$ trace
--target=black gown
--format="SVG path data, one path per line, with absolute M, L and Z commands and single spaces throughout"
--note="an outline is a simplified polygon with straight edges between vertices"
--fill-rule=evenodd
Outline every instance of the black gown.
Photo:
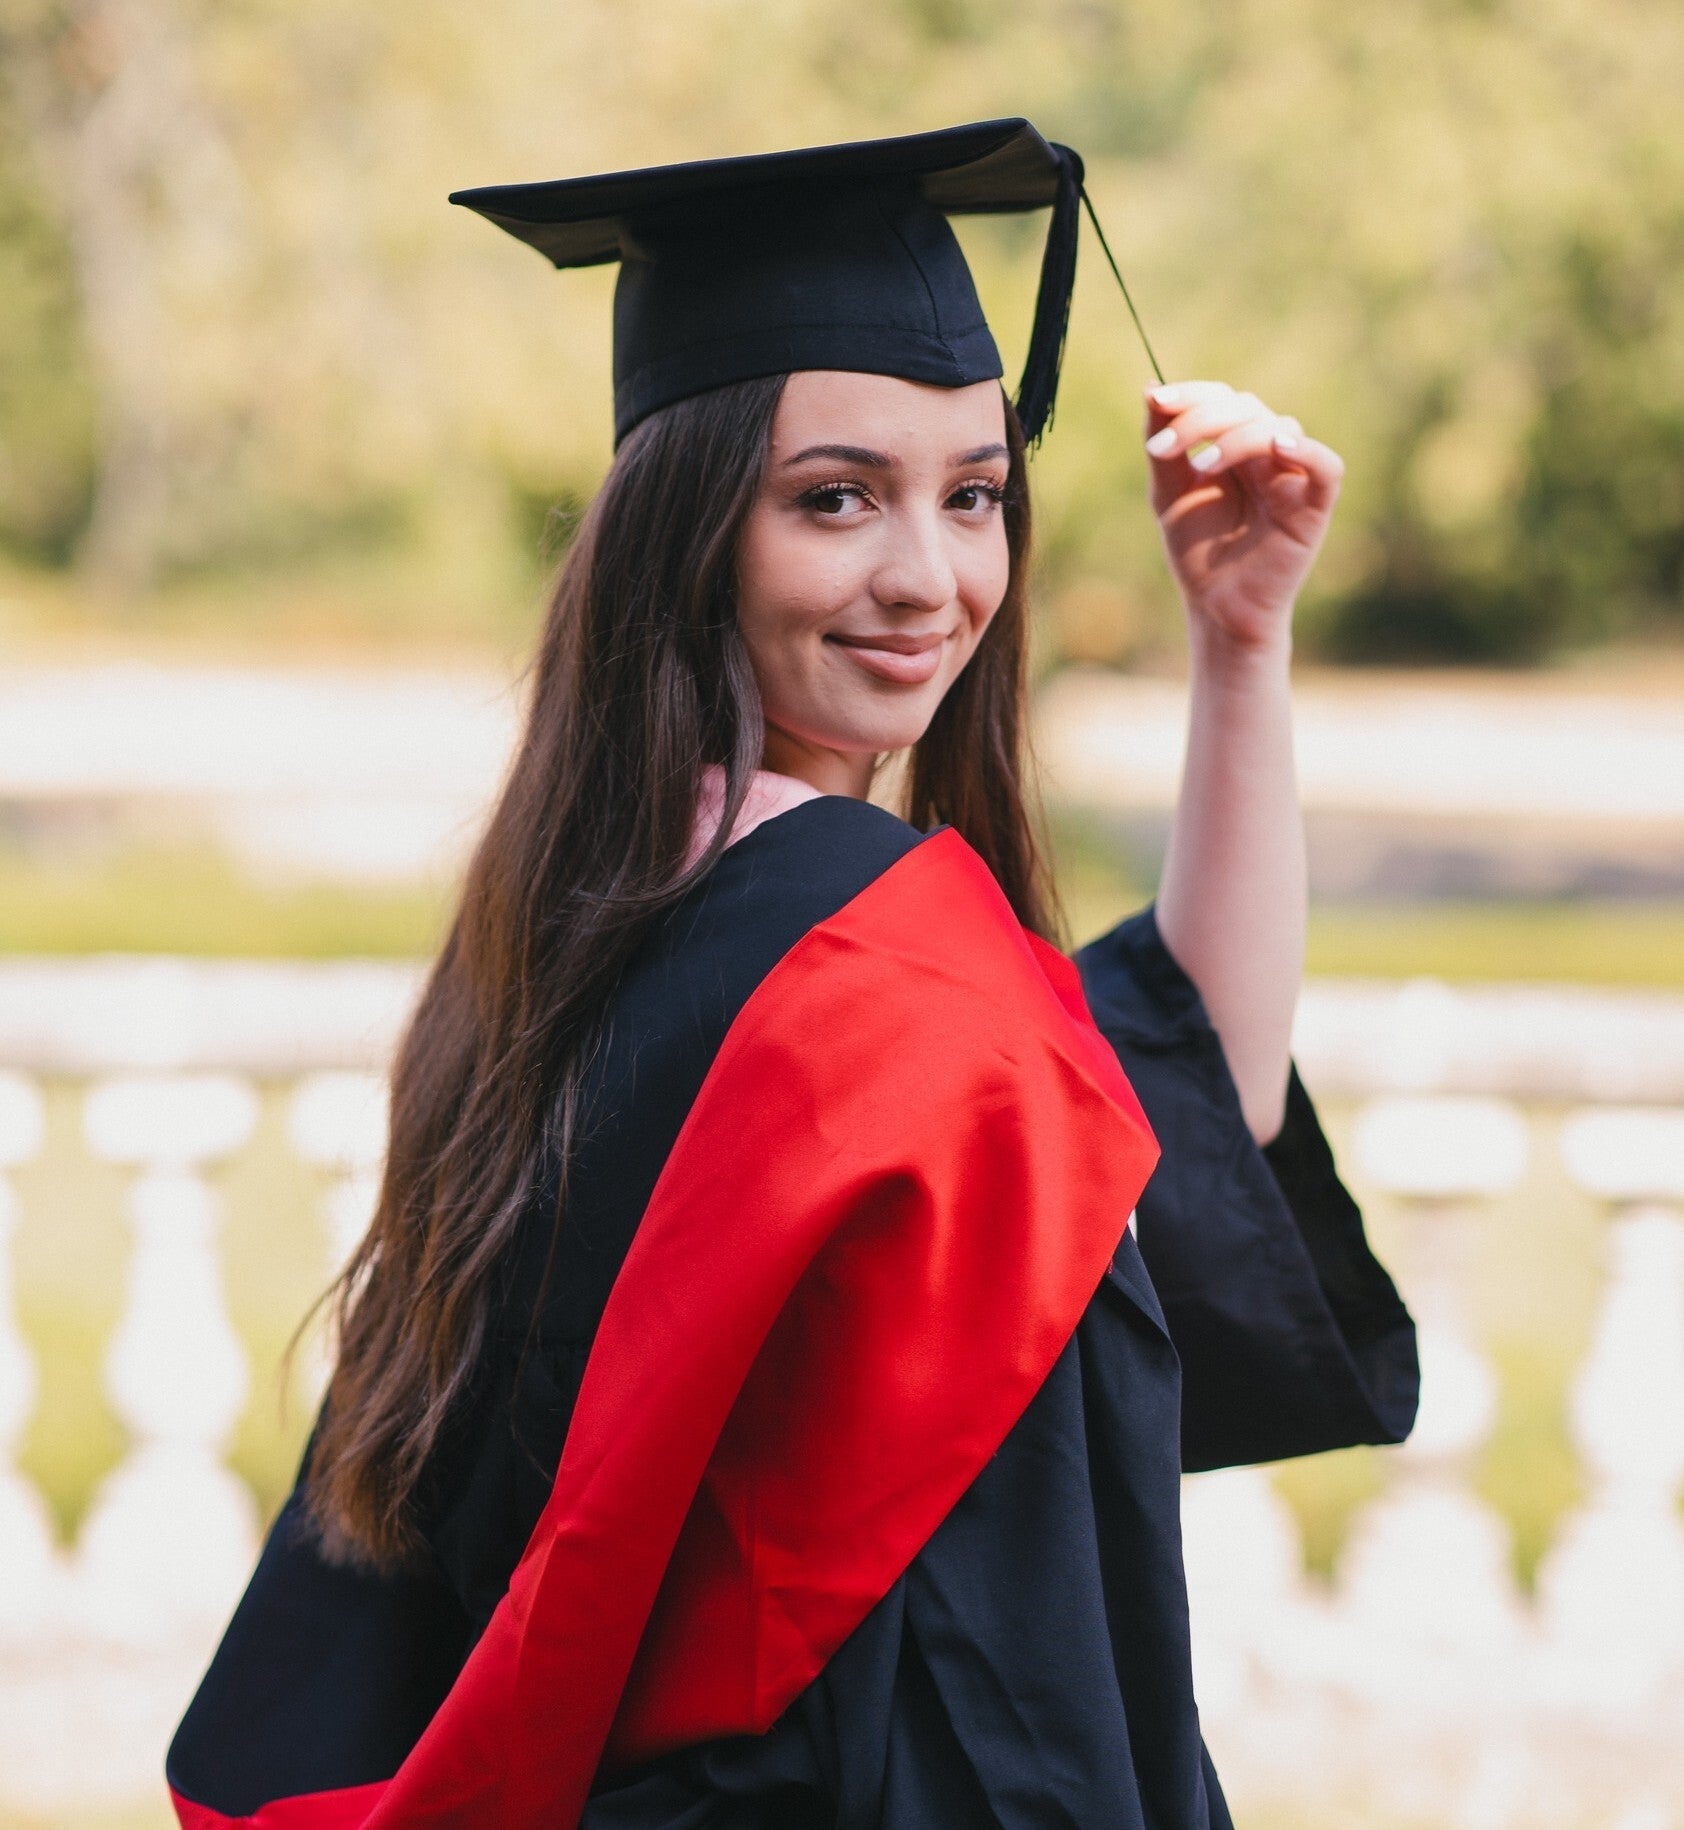
M 1113 1263 L 1045 1383 L 961 1500 L 826 1667 L 765 1734 L 710 1741 L 599 1784 L 581 1821 L 592 1830 L 752 1830 L 835 1824 L 839 1830 L 969 1830 L 975 1826 L 1214 1830 L 1231 1822 L 1198 1729 L 1179 1532 L 1180 1472 L 1401 1439 L 1413 1420 L 1417 1381 L 1413 1327 L 1337 1175 L 1308 1096 L 1294 1074 L 1282 1133 L 1260 1150 L 1247 1131 L 1216 1035 L 1146 910 L 1081 951 L 1077 961 L 1094 1020 L 1118 1054 L 1164 1151 Z M 770 819 L 734 845 L 652 935 L 622 981 L 593 1067 L 565 1221 L 556 1228 L 553 1177 L 527 1213 L 472 1395 L 449 1432 L 423 1489 L 428 1566 L 383 1579 L 325 1567 L 296 1529 L 296 1493 L 272 1532 L 251 1588 L 172 1747 L 168 1772 L 176 1793 L 239 1814 L 274 1798 L 379 1780 L 395 1770 L 492 1614 L 548 1497 L 595 1328 L 664 1160 L 735 1015 L 787 951 L 925 839 L 920 832 L 867 803 L 826 796 Z M 310 1673 L 276 1673 L 277 1620 L 302 1646 L 313 1614 L 402 1646 L 402 1684 L 358 1688 L 343 1642 Z

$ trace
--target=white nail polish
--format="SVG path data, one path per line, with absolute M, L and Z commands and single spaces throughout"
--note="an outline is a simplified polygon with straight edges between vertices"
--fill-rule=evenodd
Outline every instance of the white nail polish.
M 1299 450 L 1300 440 L 1291 433 L 1284 432 L 1276 435 L 1273 442 L 1276 450 L 1287 452 Z
M 1153 457 L 1164 457 L 1174 450 L 1177 440 L 1177 435 L 1174 427 L 1165 427 L 1145 441 L 1145 449 Z
M 1192 469 L 1199 472 L 1207 471 L 1216 465 L 1221 460 L 1221 450 L 1217 444 L 1206 444 L 1188 453 L 1187 461 Z
M 1155 404 L 1164 409 L 1172 409 L 1180 405 L 1180 391 L 1174 384 L 1159 386 L 1151 390 L 1150 397 Z

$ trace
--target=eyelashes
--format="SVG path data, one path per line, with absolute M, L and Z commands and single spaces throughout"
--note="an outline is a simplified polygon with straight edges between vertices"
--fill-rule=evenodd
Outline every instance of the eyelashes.
M 827 503 L 852 500 L 864 505 L 872 505 L 875 499 L 865 485 L 853 480 L 838 480 L 812 486 L 797 498 L 799 505 L 833 519 L 849 518 L 823 506 Z M 958 484 L 947 499 L 951 503 L 955 497 L 966 495 L 980 496 L 991 508 L 1000 508 L 1006 499 L 1005 487 L 987 478 L 974 478 Z
M 870 501 L 869 494 L 859 484 L 839 482 L 816 485 L 802 493 L 798 498 L 798 505 L 824 513 L 822 505 L 828 502 L 847 500 Z

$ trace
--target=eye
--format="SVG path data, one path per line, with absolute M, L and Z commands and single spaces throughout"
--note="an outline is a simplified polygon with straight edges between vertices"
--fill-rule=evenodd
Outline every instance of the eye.
M 949 506 L 969 515 L 981 515 L 998 508 L 1004 503 L 1005 491 L 1002 486 L 986 479 L 973 479 L 958 486 L 949 498 Z
M 819 485 L 804 492 L 799 499 L 801 506 L 827 518 L 836 519 L 856 518 L 858 513 L 870 504 L 869 492 L 857 483 L 838 482 Z

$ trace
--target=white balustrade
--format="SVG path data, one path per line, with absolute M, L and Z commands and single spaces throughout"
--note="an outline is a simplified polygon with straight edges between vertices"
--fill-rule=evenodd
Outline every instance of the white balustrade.
M 1581 1111 L 1567 1120 L 1560 1137 L 1564 1165 L 1579 1187 L 1608 1205 L 1608 1280 L 1592 1350 L 1574 1382 L 1569 1409 L 1572 1436 L 1591 1481 L 1588 1501 L 1567 1522 L 1540 1569 L 1539 1586 L 1553 1657 L 1547 1674 L 1553 1693 L 1572 1704 L 1620 1717 L 1653 1704 L 1669 1682 L 1684 1678 L 1684 1527 L 1677 1508 L 1684 1485 L 1684 1212 L 1684 1110 Z
M 0 1071 L 0 1650 L 23 1646 L 50 1636 L 61 1595 L 61 1570 L 50 1519 L 42 1497 L 17 1469 L 14 1459 L 35 1404 L 36 1372 L 33 1358 L 19 1328 L 13 1297 L 11 1250 L 17 1222 L 17 1203 L 6 1172 L 32 1159 L 41 1147 L 44 1125 L 43 1105 L 36 1087 L 20 1076 Z
M 301 1158 L 334 1176 L 324 1204 L 329 1237 L 328 1265 L 336 1276 L 367 1231 L 379 1195 L 379 1176 L 387 1141 L 387 1087 L 383 1077 L 346 1071 L 327 1071 L 307 1076 L 296 1088 L 289 1111 L 289 1135 Z
M 1424 1400 L 1414 1438 L 1383 1458 L 1385 1490 L 1355 1517 L 1331 1587 L 1306 1581 L 1297 1524 L 1265 1471 L 1244 1468 L 1188 1479 L 1183 1524 L 1202 1712 L 1242 1816 L 1272 1807 L 1280 1822 L 1428 1823 L 1463 1830 L 1684 1830 L 1684 1000 L 1420 983 L 1309 987 L 1301 1011 L 1299 1056 L 1316 1091 L 1362 1097 L 1347 1167 L 1408 1213 L 1399 1277 L 1420 1324 Z M 100 961 L 81 966 L 0 961 L 0 1063 L 0 1128 L 0 1806 L 44 1818 L 156 1798 L 162 1743 L 248 1571 L 255 1548 L 253 1505 L 222 1459 L 248 1389 L 245 1357 L 223 1302 L 211 1173 L 252 1135 L 258 1076 L 282 1094 L 286 1145 L 320 1176 L 324 1267 L 336 1273 L 369 1222 L 386 1145 L 385 1063 L 416 981 L 411 968 Z M 1552 1108 L 1589 1096 L 1660 1103 L 1577 1110 L 1559 1128 L 1561 1172 L 1606 1209 L 1607 1269 L 1592 1346 L 1573 1385 L 1568 1421 L 1586 1486 L 1541 1565 L 1536 1606 L 1517 1594 L 1507 1529 L 1473 1494 L 1472 1468 L 1493 1427 L 1499 1392 L 1461 1303 L 1469 1239 L 1482 1205 L 1513 1194 L 1528 1160 L 1528 1131 L 1519 1111 L 1492 1091 Z M 42 1147 L 42 1101 L 30 1074 L 92 1079 L 83 1110 L 88 1150 L 127 1170 L 132 1249 L 121 1318 L 106 1355 L 111 1400 L 132 1438 L 124 1460 L 101 1484 L 72 1551 L 62 1552 L 15 1455 L 34 1408 L 35 1367 L 11 1303 L 9 1246 L 20 1220 L 7 1175 Z
M 257 1120 L 257 1100 L 249 1084 L 229 1075 L 125 1077 L 94 1086 L 87 1099 L 83 1123 L 94 1156 L 138 1170 L 127 1197 L 134 1242 L 125 1309 L 106 1358 L 107 1388 L 115 1409 L 135 1439 L 127 1458 L 103 1481 L 79 1539 L 77 1597 L 86 1629 L 140 1646 L 201 1639 L 223 1621 L 249 1574 L 256 1543 L 256 1516 L 249 1492 L 223 1465 L 221 1454 L 247 1400 L 246 1354 L 227 1316 L 215 1248 L 218 1203 L 199 1172 L 243 1145 Z
M 1353 1160 L 1369 1184 L 1409 1203 L 1411 1222 L 1404 1285 L 1420 1331 L 1421 1403 L 1415 1431 L 1394 1457 L 1390 1490 L 1358 1518 L 1340 1561 L 1338 1579 L 1352 1647 L 1361 1649 L 1347 1678 L 1353 1686 L 1416 1708 L 1461 1710 L 1476 1697 L 1489 1709 L 1499 1692 L 1513 1691 L 1526 1622 L 1512 1570 L 1512 1535 L 1498 1514 L 1471 1491 L 1471 1465 L 1495 1423 L 1496 1379 L 1471 1337 L 1461 1303 L 1469 1206 L 1513 1190 L 1527 1166 L 1528 1134 L 1520 1113 L 1502 1101 L 1418 1095 L 1377 1101 L 1362 1113 L 1353 1138 Z
M 330 1070 L 307 1076 L 296 1088 L 289 1109 L 289 1136 L 300 1157 L 331 1177 L 322 1206 L 327 1232 L 326 1269 L 330 1278 L 337 1278 L 368 1229 L 378 1200 L 381 1168 L 386 1151 L 388 1089 L 383 1077 L 344 1070 Z M 329 1339 L 317 1325 L 306 1343 L 302 1373 L 307 1388 L 319 1399 L 331 1370 Z
M 1201 1715 L 1208 1723 L 1232 1720 L 1256 1706 L 1260 1695 L 1285 1668 L 1287 1672 L 1310 1624 L 1312 1604 L 1306 1589 L 1302 1539 L 1295 1515 L 1261 1467 L 1221 1469 L 1184 1479 L 1181 1513 L 1184 1557 L 1192 1616 L 1194 1668 Z

